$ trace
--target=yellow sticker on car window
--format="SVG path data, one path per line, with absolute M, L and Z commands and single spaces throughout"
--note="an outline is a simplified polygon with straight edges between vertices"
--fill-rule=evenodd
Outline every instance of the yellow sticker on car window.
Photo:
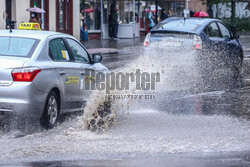
M 66 82 L 64 83 L 69 84 L 78 84 L 79 82 L 79 77 L 69 76 L 67 77 L 66 78 Z
M 65 50 L 61 50 L 62 56 L 64 60 L 69 60 L 69 55 L 67 51 Z

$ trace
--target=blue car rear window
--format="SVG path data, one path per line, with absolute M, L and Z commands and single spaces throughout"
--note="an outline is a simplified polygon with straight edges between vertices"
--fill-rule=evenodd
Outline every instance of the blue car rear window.
M 187 20 L 181 19 L 183 20 L 173 20 L 160 23 L 152 29 L 155 30 L 161 30 L 174 31 L 191 32 L 196 32 L 202 25 L 205 21 L 206 20 Z
M 39 40 L 36 39 L 19 37 L 0 36 L 0 56 L 8 56 L 25 57 L 30 57 L 33 52 L 35 49 L 37 45 Z

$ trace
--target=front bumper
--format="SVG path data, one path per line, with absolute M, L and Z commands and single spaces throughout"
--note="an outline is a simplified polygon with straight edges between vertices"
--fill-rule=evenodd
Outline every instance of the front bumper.
M 48 93 L 39 90 L 34 87 L 33 83 L 27 82 L 13 82 L 13 84 L 9 86 L 0 86 L 0 114 L 2 115 L 9 114 L 26 116 L 31 117 L 41 117 L 44 107 L 45 103 Z

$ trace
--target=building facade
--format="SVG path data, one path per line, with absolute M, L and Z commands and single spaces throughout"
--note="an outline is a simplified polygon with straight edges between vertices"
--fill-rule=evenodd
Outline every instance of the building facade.
M 198 11 L 202 11 L 207 12 L 207 0 L 190 0 L 188 3 L 188 9 L 194 11 L 194 12 Z
M 105 39 L 109 38 L 109 16 L 111 15 L 110 10 L 112 1 L 116 3 L 116 11 L 118 15 L 118 20 L 119 24 L 118 29 L 118 38 L 128 38 L 139 37 L 140 35 L 144 35 L 147 30 L 147 15 L 150 9 L 155 16 L 156 5 L 155 7 L 155 0 L 81 0 L 81 8 L 82 20 L 84 20 L 87 31 L 88 29 L 90 39 L 98 39 L 102 38 Z M 157 0 L 158 4 L 158 10 L 166 9 L 164 11 L 170 13 L 170 16 L 183 16 L 183 11 L 185 8 L 185 0 Z M 188 0 L 188 9 L 194 11 L 207 11 L 207 0 Z M 160 19 L 160 12 L 157 13 Z
M 0 29 L 5 29 L 6 25 L 5 18 L 6 20 L 6 13 L 12 21 L 15 21 L 15 28 L 18 28 L 19 24 L 23 22 L 29 22 L 31 16 L 30 12 L 26 11 L 27 8 L 34 7 L 34 5 L 45 10 L 46 14 L 40 14 L 41 21 L 41 25 L 42 29 L 47 30 L 60 32 L 69 34 L 74 36 L 79 39 L 80 37 L 80 0 L 0 0 L 0 13 L 3 15 L 0 18 Z
M 6 15 L 7 13 L 10 19 L 16 22 L 15 28 L 17 28 L 21 22 L 29 22 L 31 14 L 25 9 L 36 6 L 44 9 L 46 13 L 40 15 L 41 19 L 41 25 L 42 29 L 47 30 L 61 32 L 73 35 L 74 36 L 79 39 L 80 37 L 80 28 L 84 24 L 89 34 L 89 39 L 105 39 L 109 38 L 109 26 L 110 7 L 112 2 L 115 1 L 116 9 L 118 16 L 118 20 L 119 24 L 118 29 L 118 38 L 131 38 L 138 37 L 145 34 L 147 30 L 147 16 L 149 9 L 155 13 L 156 6 L 155 5 L 156 0 L 0 0 L 0 14 L 3 14 L 0 18 L 0 29 L 5 29 L 5 23 Z M 183 11 L 185 7 L 185 0 L 157 0 L 158 4 L 158 10 L 165 9 L 165 11 L 170 13 L 170 16 L 183 16 Z M 188 0 L 188 9 L 194 11 L 207 11 L 207 4 L 206 0 Z

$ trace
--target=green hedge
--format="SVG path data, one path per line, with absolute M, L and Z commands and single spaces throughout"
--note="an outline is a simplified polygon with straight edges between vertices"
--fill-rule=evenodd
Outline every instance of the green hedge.
M 250 32 L 250 19 L 236 19 L 236 28 L 237 32 L 242 32 L 242 33 L 246 32 Z M 231 21 L 231 19 L 222 19 L 223 22 L 229 26 L 232 26 Z

